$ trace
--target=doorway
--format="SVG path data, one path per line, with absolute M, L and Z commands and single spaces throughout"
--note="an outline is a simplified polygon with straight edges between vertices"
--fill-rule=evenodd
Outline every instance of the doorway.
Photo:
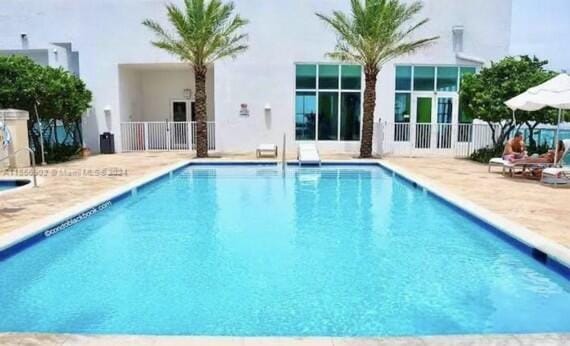
M 453 124 L 457 117 L 457 104 L 458 100 L 457 96 L 445 93 L 435 95 L 432 93 L 418 94 L 413 96 L 412 115 L 412 119 L 415 123 L 414 147 L 417 149 L 448 149 L 452 148 L 453 131 Z
M 189 145 L 190 141 L 189 136 L 191 131 L 189 122 L 192 115 L 189 100 L 172 100 L 170 106 L 171 119 L 170 134 L 170 143 L 172 149 L 185 150 L 189 149 Z

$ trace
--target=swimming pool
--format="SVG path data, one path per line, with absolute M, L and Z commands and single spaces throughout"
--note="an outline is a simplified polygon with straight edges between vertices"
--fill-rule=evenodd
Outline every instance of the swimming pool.
M 0 179 L 0 192 L 16 188 L 22 186 L 26 185 L 30 182 L 29 181 L 21 180 L 8 180 Z
M 284 178 L 277 166 L 233 166 L 193 165 L 140 189 L 132 196 L 106 206 L 92 216 L 0 262 L 0 331 L 70 332 L 75 333 L 220 335 L 245 336 L 360 336 L 554 332 L 570 332 L 570 281 L 490 232 L 483 223 L 465 215 L 427 192 L 377 166 L 324 166 L 320 168 L 289 167 Z

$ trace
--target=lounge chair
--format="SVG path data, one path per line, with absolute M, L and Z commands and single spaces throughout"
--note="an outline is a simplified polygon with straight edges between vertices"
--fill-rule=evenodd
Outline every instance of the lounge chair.
M 542 177 L 541 181 L 545 184 L 551 184 L 556 186 L 561 185 L 570 185 L 570 140 L 564 140 L 564 144 L 566 149 L 565 152 L 560 161 L 562 163 L 562 167 L 553 167 L 544 169 L 542 173 Z
M 566 166 L 561 168 L 547 168 L 543 170 L 542 175 L 542 183 L 547 184 L 558 186 L 559 185 L 570 185 L 570 166 Z
M 316 145 L 311 143 L 304 144 L 299 144 L 297 157 L 298 159 L 299 165 L 320 165 L 321 163 L 320 157 Z
M 504 175 L 505 172 L 505 168 L 504 166 L 509 162 L 500 158 L 492 158 L 489 162 L 488 167 L 488 171 L 490 174 L 492 167 L 501 167 Z
M 270 155 L 273 157 L 277 157 L 278 155 L 278 147 L 274 144 L 262 144 L 257 147 L 256 152 L 256 157 L 259 158 L 263 156 L 264 155 Z
M 531 170 L 539 168 L 540 169 L 546 169 L 555 165 L 552 163 L 531 163 L 522 161 L 524 162 L 508 162 L 504 164 L 503 168 L 503 172 L 508 171 L 510 176 L 513 177 L 517 171 L 524 174 L 527 170 Z

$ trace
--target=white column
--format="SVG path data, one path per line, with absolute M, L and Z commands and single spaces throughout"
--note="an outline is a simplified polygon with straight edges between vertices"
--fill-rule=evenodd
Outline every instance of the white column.
M 11 156 L 8 161 L 11 168 L 30 167 L 30 160 L 29 153 L 26 151 L 19 152 L 21 149 L 29 147 L 28 132 L 28 126 L 29 114 L 27 111 L 12 109 L 6 109 L 4 110 L 0 110 L 0 121 L 6 125 L 11 135 L 11 143 L 8 147 L 8 152 L 0 154 L 0 157 L 5 157 L 7 154 Z M 13 156 L 17 152 L 17 155 Z

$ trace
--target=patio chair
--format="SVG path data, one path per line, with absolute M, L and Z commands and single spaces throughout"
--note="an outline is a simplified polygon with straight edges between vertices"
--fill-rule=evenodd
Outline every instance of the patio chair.
M 269 155 L 273 157 L 277 157 L 278 155 L 278 147 L 274 144 L 262 144 L 257 147 L 256 152 L 256 158 L 260 158 L 264 155 Z
M 493 167 L 501 167 L 502 169 L 503 175 L 505 172 L 505 164 L 507 164 L 509 162 L 503 159 L 499 157 L 500 158 L 491 158 L 493 159 L 489 160 L 488 167 L 488 172 L 491 173 L 492 166 Z
M 560 185 L 570 185 L 570 140 L 564 140 L 564 144 L 566 149 L 565 152 L 560 161 L 562 163 L 562 167 L 553 167 L 544 169 L 542 173 L 542 179 L 541 179 L 544 184 L 549 184 L 557 186 Z
M 299 165 L 321 165 L 321 160 L 316 145 L 312 143 L 306 143 L 304 144 L 300 144 L 298 148 L 298 153 L 297 157 L 298 159 Z

